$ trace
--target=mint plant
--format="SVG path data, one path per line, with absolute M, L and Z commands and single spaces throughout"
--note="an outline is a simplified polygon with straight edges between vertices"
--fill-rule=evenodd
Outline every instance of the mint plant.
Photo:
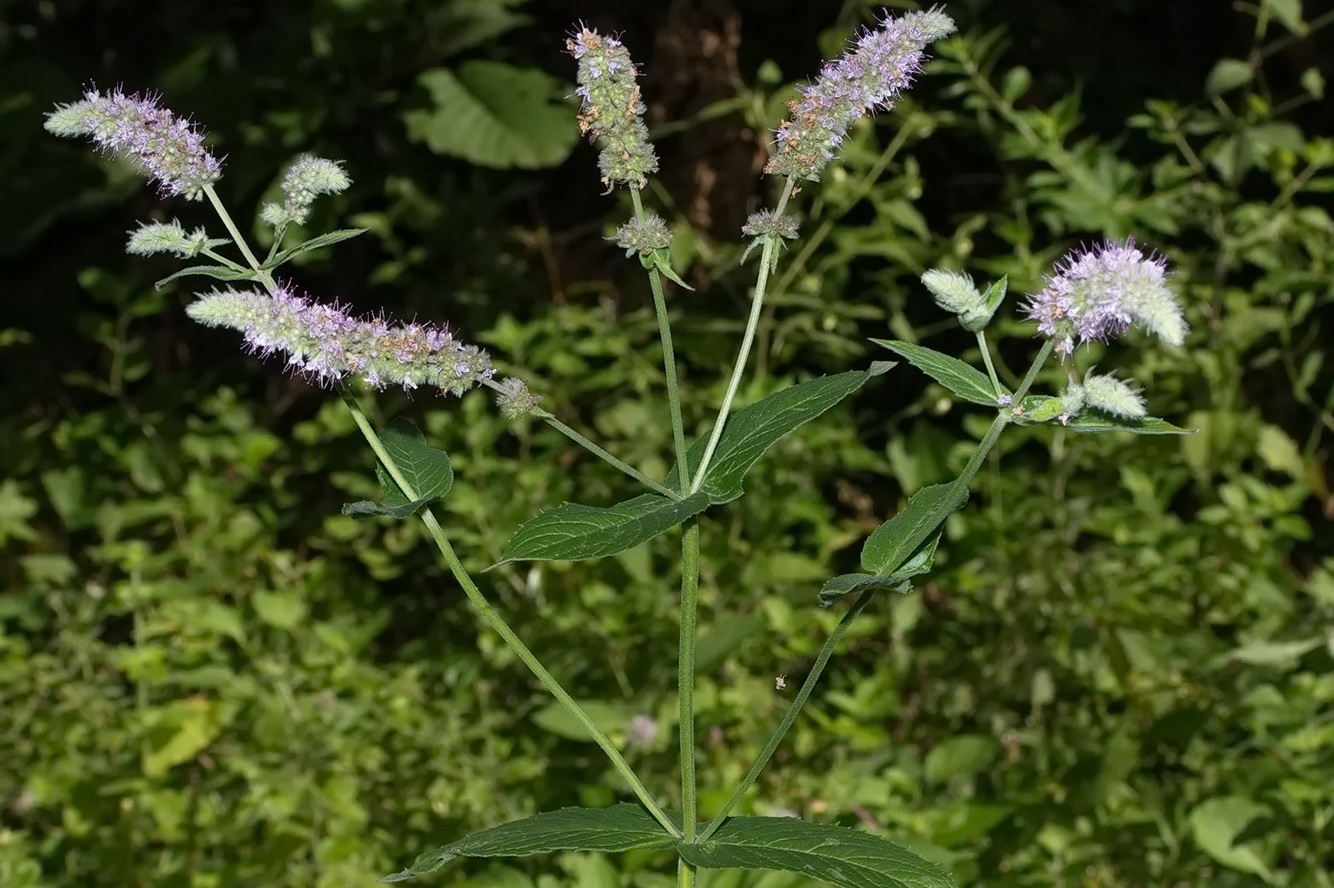
M 302 224 L 314 199 L 352 184 L 340 162 L 306 155 L 296 161 L 281 180 L 282 202 L 263 205 L 258 218 L 273 229 L 272 248 L 260 259 L 215 193 L 223 164 L 207 150 L 203 131 L 146 96 L 94 90 L 49 114 L 45 127 L 57 136 L 89 136 L 103 151 L 135 162 L 168 195 L 210 201 L 229 237 L 220 239 L 176 221 L 146 224 L 129 236 L 128 252 L 208 259 L 158 283 L 194 275 L 224 282 L 196 296 L 186 312 L 200 324 L 237 330 L 253 354 L 283 356 L 288 371 L 337 390 L 376 457 L 381 501 L 348 503 L 344 514 L 421 520 L 464 593 L 510 648 L 599 745 L 636 799 L 605 808 L 564 808 L 480 831 L 421 854 L 389 883 L 429 873 L 460 857 L 524 856 L 561 851 L 659 850 L 676 853 L 679 886 L 693 886 L 699 868 L 784 869 L 844 888 L 951 886 L 949 873 L 897 844 L 857 830 L 778 817 L 733 816 L 797 718 L 850 625 L 878 593 L 907 594 L 914 578 L 930 572 L 946 518 L 965 504 L 971 480 L 1010 425 L 1057 425 L 1078 432 L 1181 433 L 1181 429 L 1149 415 L 1140 392 L 1130 382 L 1080 365 L 1078 347 L 1141 329 L 1179 347 L 1187 329 L 1162 257 L 1144 253 L 1132 240 L 1105 242 L 1070 252 L 1022 307 L 1044 341 L 1024 376 L 1011 388 L 996 373 L 985 333 L 1009 290 L 1004 277 L 982 288 L 961 272 L 937 268 L 921 276 L 926 290 L 978 340 L 983 368 L 912 342 L 872 340 L 927 374 L 959 398 L 995 412 L 991 424 L 955 480 L 923 488 L 864 541 L 859 572 L 832 577 L 812 596 L 821 607 L 850 602 L 751 769 L 707 821 L 698 810 L 694 695 L 701 514 L 743 496 L 746 473 L 775 443 L 895 367 L 890 361 L 802 382 L 736 409 L 765 296 L 785 243 L 798 237 L 798 221 L 787 211 L 803 181 L 816 181 L 837 156 L 851 124 L 877 108 L 890 108 L 921 70 L 927 46 L 954 32 L 954 22 L 940 9 L 883 18 L 790 103 L 791 117 L 778 128 L 766 172 L 782 180 L 773 208 L 754 214 L 742 229 L 757 270 L 751 309 L 717 415 L 706 435 L 687 442 L 664 281 L 686 286 L 671 268 L 671 232 L 665 220 L 645 210 L 642 192 L 657 169 L 633 61 L 621 41 L 581 27 L 566 44 L 578 64 L 579 128 L 599 146 L 603 186 L 628 190 L 634 212 L 614 240 L 646 268 L 660 333 L 675 466 L 658 480 L 621 460 L 547 411 L 524 379 L 497 375 L 488 354 L 443 326 L 360 316 L 301 294 L 276 272 L 294 257 L 362 233 L 343 229 L 285 247 L 289 226 Z M 516 529 L 498 562 L 592 559 L 620 553 L 681 527 L 679 683 L 680 811 L 669 811 L 612 742 L 493 607 L 457 555 L 433 505 L 447 498 L 454 480 L 450 458 L 402 418 L 377 431 L 351 394 L 357 383 L 378 391 L 391 385 L 461 395 L 479 386 L 491 390 L 504 417 L 538 418 L 643 485 L 644 493 L 613 505 L 566 503 L 546 509 Z M 1038 374 L 1055 353 L 1067 380 L 1053 395 L 1032 393 Z M 240 259 L 220 252 L 230 241 Z

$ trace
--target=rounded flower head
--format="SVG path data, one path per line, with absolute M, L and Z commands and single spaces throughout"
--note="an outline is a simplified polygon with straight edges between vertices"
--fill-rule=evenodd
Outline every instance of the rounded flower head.
M 265 293 L 227 289 L 202 295 L 186 309 L 194 320 L 209 326 L 223 326 L 241 331 L 252 352 L 265 356 L 280 351 L 288 356 L 288 370 L 312 377 L 322 385 L 355 376 L 378 390 L 394 382 L 409 390 L 424 384 L 458 396 L 491 377 L 493 372 L 486 351 L 460 342 L 446 330 L 423 324 L 391 324 L 382 317 L 356 318 L 337 305 L 328 306 L 294 295 L 282 288 L 271 297 Z
M 954 32 L 955 22 L 938 8 L 922 12 L 911 12 L 897 18 L 886 16 L 879 28 L 863 33 L 852 48 L 839 59 L 826 62 L 815 82 L 801 88 L 801 97 L 788 104 L 793 116 L 777 130 L 775 152 L 765 169 L 769 173 L 815 180 L 835 155 L 853 122 L 878 107 L 889 109 L 921 69 L 925 46 Z
M 1123 334 L 1136 324 L 1172 345 L 1181 345 L 1187 328 L 1177 298 L 1167 285 L 1167 264 L 1162 256 L 1147 256 L 1129 239 L 1123 243 L 1108 241 L 1099 246 L 1072 251 L 1058 263 L 1042 292 L 1029 297 L 1026 307 L 1028 316 L 1037 321 L 1041 333 L 1055 340 L 1058 352 L 1068 356 L 1077 345 L 1094 340 L 1103 341 Z
M 578 121 L 581 132 L 586 135 L 601 149 L 599 164 L 603 182 L 609 190 L 616 184 L 624 184 L 637 189 L 645 187 L 648 175 L 658 171 L 657 159 L 642 118 L 646 109 L 636 80 L 638 73 L 627 51 L 619 40 L 586 28 L 582 28 L 567 41 L 567 51 L 578 61 L 577 94 L 583 99 Z
M 87 136 L 104 152 L 130 159 L 149 177 L 158 181 L 163 192 L 198 201 L 203 195 L 203 189 L 220 179 L 222 163 L 203 146 L 207 134 L 193 124 L 159 105 L 157 96 L 126 95 L 118 87 L 105 96 L 95 89 L 88 89 L 82 101 L 60 106 L 48 115 L 44 127 L 57 136 Z

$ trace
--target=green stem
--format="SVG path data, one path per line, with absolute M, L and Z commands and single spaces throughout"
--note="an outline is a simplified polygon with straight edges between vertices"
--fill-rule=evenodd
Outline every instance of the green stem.
M 999 397 L 1003 390 L 995 370 L 984 331 L 979 330 L 976 334 L 978 344 L 981 351 L 982 357 L 992 384 L 994 393 Z
M 244 257 L 252 269 L 258 273 L 257 278 L 271 293 L 276 287 L 272 275 L 266 271 L 261 271 L 261 266 L 259 262 L 225 208 L 212 185 L 205 185 L 203 190 L 221 220 Z
M 699 523 L 693 518 L 686 522 L 682 542 L 682 559 L 681 608 L 678 665 L 679 732 L 683 817 L 683 841 L 693 841 L 697 824 L 696 749 L 694 701 L 695 679 L 695 654 L 699 576 Z
M 733 401 L 745 369 L 760 317 L 770 274 L 773 266 L 777 241 L 771 237 L 764 243 L 751 311 L 733 371 L 720 409 L 694 481 L 689 490 L 692 494 L 698 490 L 704 479 L 722 434 Z M 781 215 L 795 186 L 795 180 L 789 177 L 785 183 L 774 213 Z
M 673 443 L 678 470 L 679 486 L 682 491 L 689 489 L 690 477 L 687 452 L 673 343 L 661 274 L 655 269 L 649 269 L 649 280 L 652 293 L 662 349 L 666 389 L 673 437 Z M 631 194 L 636 218 L 642 225 L 645 215 L 639 190 L 631 188 Z
M 680 837 L 680 831 L 654 799 L 611 741 L 542 664 L 499 614 L 488 603 L 460 560 L 432 512 L 428 509 L 421 511 L 420 517 L 453 575 L 483 617 L 552 695 L 568 710 L 600 747 L 649 813 L 673 836 Z M 367 418 L 353 399 L 345 394 L 344 400 L 363 435 L 387 471 L 406 496 L 415 500 L 417 495 L 385 448 Z
M 696 842 L 702 844 L 714 834 L 731 811 L 757 779 L 780 744 L 806 702 L 835 648 L 859 613 L 864 609 L 875 591 L 874 587 L 864 590 L 840 620 L 822 647 L 813 667 L 789 709 L 746 776 L 719 811 L 700 834 Z M 962 471 L 953 483 L 947 507 L 942 514 L 947 515 L 959 507 L 966 496 L 969 485 L 1005 427 L 1012 421 L 1013 408 L 1004 408 L 998 414 Z M 1027 393 L 1038 373 L 1052 352 L 1053 342 L 1048 340 L 1039 352 L 1014 397 L 1016 406 Z M 934 532 L 935 526 L 918 531 L 919 540 L 906 547 L 910 552 Z
M 536 416 L 577 444 L 622 472 L 661 494 L 675 500 L 681 499 L 680 494 L 657 482 L 609 452 L 593 441 L 558 419 L 552 414 L 539 408 L 531 412 Z M 495 391 L 501 391 L 501 385 L 493 380 L 485 380 L 483 384 Z
M 868 604 L 875 590 L 869 587 L 861 593 L 850 608 L 842 617 L 824 643 L 808 675 L 789 708 L 762 751 L 742 781 L 736 788 L 720 810 L 700 833 L 696 842 L 702 844 L 708 841 L 758 778 L 781 743 L 807 701 L 834 651 L 856 618 Z

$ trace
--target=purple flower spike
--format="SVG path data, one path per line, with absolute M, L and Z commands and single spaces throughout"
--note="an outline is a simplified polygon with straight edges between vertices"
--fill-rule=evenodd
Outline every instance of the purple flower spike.
M 1172 345 L 1181 345 L 1187 328 L 1175 294 L 1166 286 L 1167 264 L 1162 256 L 1145 256 L 1129 238 L 1123 243 L 1108 241 L 1096 247 L 1075 250 L 1065 256 L 1047 279 L 1047 285 L 1040 293 L 1030 296 L 1026 306 L 1028 316 L 1037 321 L 1040 333 L 1055 340 L 1057 350 L 1064 355 L 1070 355 L 1077 345 L 1122 335 L 1137 324 Z
M 603 183 L 609 190 L 618 183 L 641 190 L 647 183 L 647 176 L 657 171 L 658 161 L 642 118 L 646 110 L 636 80 L 638 72 L 623 44 L 619 40 L 582 27 L 566 41 L 567 51 L 578 61 L 577 94 L 583 99 L 578 121 L 581 133 L 587 135 L 601 149 L 599 163 Z
M 788 104 L 793 115 L 776 132 L 776 151 L 764 170 L 769 173 L 817 181 L 822 170 L 831 162 L 854 121 L 878 107 L 888 110 L 921 69 L 925 46 L 954 32 L 955 22 L 939 8 L 924 12 L 912 12 L 897 18 L 886 16 L 878 29 L 863 33 L 849 51 L 839 59 L 826 62 L 817 80 L 801 89 L 802 97 Z
M 359 320 L 337 305 L 324 305 L 280 289 L 272 297 L 261 292 L 225 290 L 200 295 L 186 310 L 193 319 L 206 325 L 228 327 L 242 332 L 251 352 L 265 357 L 276 352 L 287 354 L 287 369 L 324 385 L 354 376 L 377 390 L 395 382 L 410 390 L 424 385 L 438 388 L 450 394 L 461 395 L 493 375 L 487 352 L 459 341 L 445 329 L 419 324 L 391 324 L 381 316 Z
M 57 136 L 88 136 L 103 152 L 129 158 L 149 177 L 158 181 L 163 193 L 199 200 L 205 188 L 221 178 L 221 161 L 204 148 L 206 134 L 192 123 L 161 107 L 154 96 L 126 95 L 118 88 L 105 96 L 90 88 L 82 101 L 60 106 L 48 115 L 45 128 Z

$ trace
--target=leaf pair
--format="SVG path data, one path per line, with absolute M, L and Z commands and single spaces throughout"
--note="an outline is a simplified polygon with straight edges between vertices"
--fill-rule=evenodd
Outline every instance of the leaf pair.
M 458 857 L 519 857 L 559 851 L 616 852 L 634 850 L 675 850 L 686 863 L 703 868 L 775 869 L 802 874 L 840 888 L 954 888 L 955 884 L 947 872 L 899 845 L 866 833 L 831 825 L 814 824 L 791 818 L 761 817 L 730 817 L 706 843 L 680 843 L 638 805 L 620 804 L 606 809 L 566 808 L 487 829 L 420 855 L 409 868 L 380 881 L 399 882 L 434 871 Z
M 733 414 L 727 422 L 705 477 L 695 492 L 676 499 L 654 494 L 642 495 L 610 507 L 597 507 L 568 503 L 546 510 L 521 526 L 507 544 L 499 564 L 522 560 L 574 560 L 607 556 L 631 549 L 661 534 L 712 505 L 727 503 L 742 495 L 745 475 L 766 451 L 787 434 L 836 405 L 871 378 L 887 371 L 893 364 L 878 361 L 865 371 L 854 371 L 809 380 L 776 392 Z M 698 467 L 708 443 L 701 438 L 688 450 L 687 465 Z M 664 484 L 672 489 L 681 488 L 679 467 L 673 467 Z
M 170 282 L 186 276 L 204 276 L 224 281 L 255 280 L 261 272 L 272 271 L 296 256 L 350 239 L 363 233 L 368 229 L 342 229 L 317 236 L 280 252 L 261 264 L 258 270 L 236 266 L 219 265 L 187 267 L 157 281 L 154 288 L 160 289 Z M 219 239 L 212 239 L 207 243 L 210 248 L 227 242 Z

